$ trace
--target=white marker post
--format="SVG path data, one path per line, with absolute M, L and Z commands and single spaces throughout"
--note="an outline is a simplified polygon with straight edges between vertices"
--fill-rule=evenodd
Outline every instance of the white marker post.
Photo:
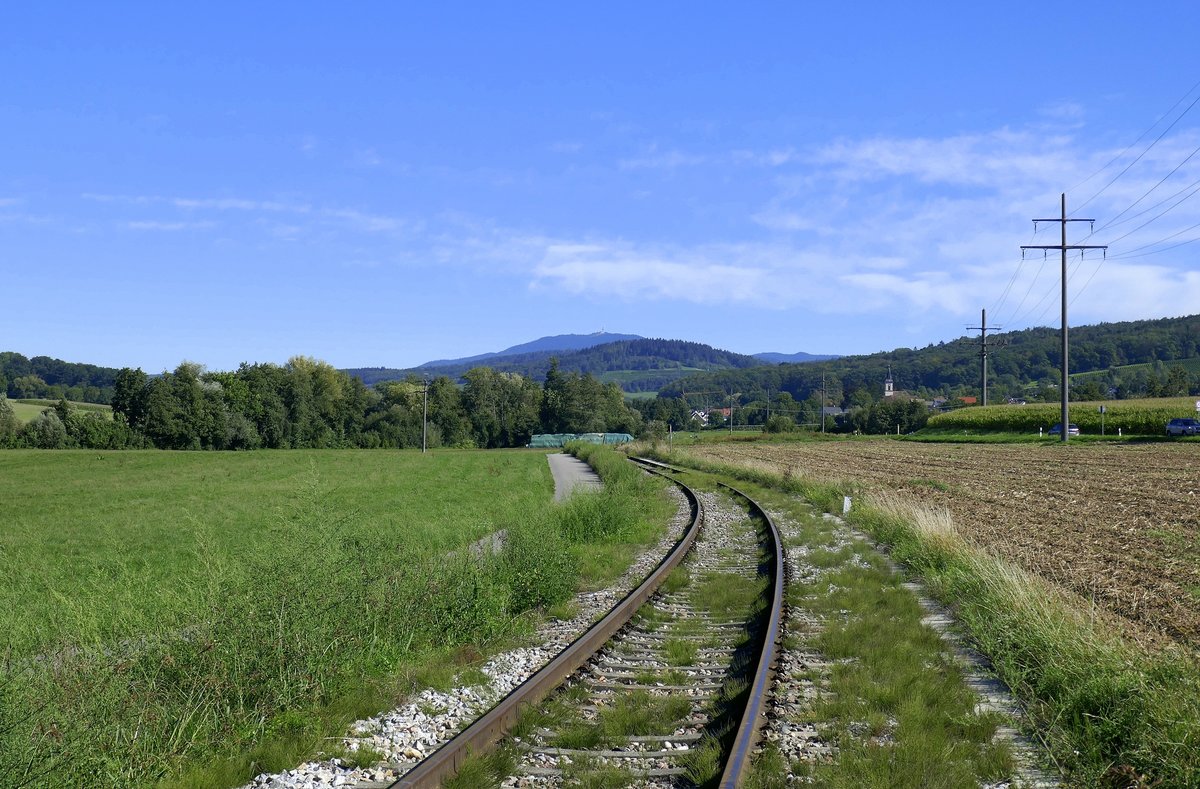
M 851 496 L 844 496 L 843 503 L 843 508 L 842 512 L 843 516 L 847 515 L 850 511 L 851 507 Z

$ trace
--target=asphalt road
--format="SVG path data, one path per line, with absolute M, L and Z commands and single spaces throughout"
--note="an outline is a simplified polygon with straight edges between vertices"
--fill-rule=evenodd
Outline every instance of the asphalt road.
M 555 500 L 560 501 L 566 498 L 577 489 L 597 489 L 602 487 L 602 482 L 596 473 L 584 462 L 570 455 L 563 453 L 546 455 L 547 457 L 555 484 Z

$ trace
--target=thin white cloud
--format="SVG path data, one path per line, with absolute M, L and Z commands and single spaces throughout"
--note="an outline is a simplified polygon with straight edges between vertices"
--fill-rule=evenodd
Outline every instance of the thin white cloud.
M 304 204 L 292 204 L 266 200 L 256 200 L 236 198 L 176 198 L 165 198 L 170 204 L 182 209 L 193 209 L 227 211 L 274 212 L 308 213 L 312 208 Z
M 644 155 L 620 160 L 617 164 L 621 170 L 629 170 L 652 169 L 660 170 L 703 165 L 708 163 L 712 160 L 706 155 L 687 153 L 679 150 L 657 151 L 653 150 Z
M 410 226 L 410 222 L 400 218 L 364 212 L 355 209 L 339 208 L 322 209 L 319 213 L 323 216 L 348 222 L 360 230 L 373 233 L 398 231 Z
M 356 151 L 351 158 L 351 162 L 353 166 L 363 168 L 375 168 L 381 166 L 387 162 L 383 157 L 374 147 Z
M 216 223 L 209 221 L 200 221 L 196 222 L 178 221 L 135 220 L 126 223 L 127 228 L 133 230 L 161 231 L 170 232 L 208 229 L 214 227 Z

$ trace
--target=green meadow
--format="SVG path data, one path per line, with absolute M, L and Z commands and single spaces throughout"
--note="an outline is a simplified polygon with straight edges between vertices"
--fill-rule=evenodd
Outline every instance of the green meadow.
M 536 611 L 562 603 L 580 584 L 597 583 L 623 566 L 637 543 L 651 539 L 667 520 L 662 497 L 631 470 L 604 457 L 593 459 L 608 483 L 604 492 L 556 506 L 545 453 L 519 450 L 414 452 L 293 450 L 244 453 L 13 450 L 0 454 L 0 574 L 0 785 L 229 786 L 248 780 L 258 771 L 291 767 L 342 731 L 346 722 L 389 706 L 437 673 L 468 665 L 488 650 L 520 634 Z M 470 543 L 502 528 L 509 534 L 505 549 L 493 556 L 469 550 Z
M 4 578 L 0 628 L 10 634 L 37 633 L 44 623 L 85 612 L 97 633 L 116 632 L 132 618 L 150 620 L 191 603 L 181 591 L 204 578 L 210 565 L 234 565 L 287 535 L 280 526 L 306 498 L 319 497 L 321 508 L 337 514 L 340 531 L 394 553 L 407 549 L 450 551 L 549 503 L 554 487 L 543 455 L 523 452 L 448 452 L 433 454 L 306 450 L 250 453 L 203 453 L 144 451 L 16 451 L 0 453 L 0 492 L 6 527 L 0 535 L 0 570 Z

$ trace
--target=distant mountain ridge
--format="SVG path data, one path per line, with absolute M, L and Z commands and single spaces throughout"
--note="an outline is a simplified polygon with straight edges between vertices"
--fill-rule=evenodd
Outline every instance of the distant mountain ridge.
M 830 360 L 840 358 L 838 355 L 824 354 L 814 354 L 803 352 L 799 352 L 788 354 L 773 352 L 764 352 L 760 353 L 752 354 L 753 357 L 765 362 L 773 364 L 786 363 L 803 363 Z
M 610 333 L 601 331 L 589 334 L 569 334 L 548 336 L 513 346 L 497 352 L 492 352 L 454 359 L 433 360 L 421 364 L 413 369 L 422 370 L 433 368 L 456 366 L 496 358 L 548 351 L 576 351 L 612 342 L 645 339 L 639 335 Z
M 343 371 L 360 378 L 367 385 L 389 380 L 401 380 L 408 376 L 445 376 L 460 380 L 467 371 L 476 366 L 486 366 L 499 371 L 517 373 L 536 380 L 543 379 L 552 357 L 558 358 L 561 371 L 593 375 L 603 381 L 618 383 L 625 392 L 651 392 L 674 380 L 698 372 L 755 367 L 764 363 L 755 357 L 714 348 L 705 344 L 679 340 L 650 339 L 632 335 L 599 333 L 590 335 L 561 335 L 543 338 L 495 353 L 427 363 L 419 367 L 402 370 L 383 368 L 350 369 Z M 583 346 L 573 350 L 568 349 L 570 345 Z M 628 338 L 613 341 L 613 337 Z

